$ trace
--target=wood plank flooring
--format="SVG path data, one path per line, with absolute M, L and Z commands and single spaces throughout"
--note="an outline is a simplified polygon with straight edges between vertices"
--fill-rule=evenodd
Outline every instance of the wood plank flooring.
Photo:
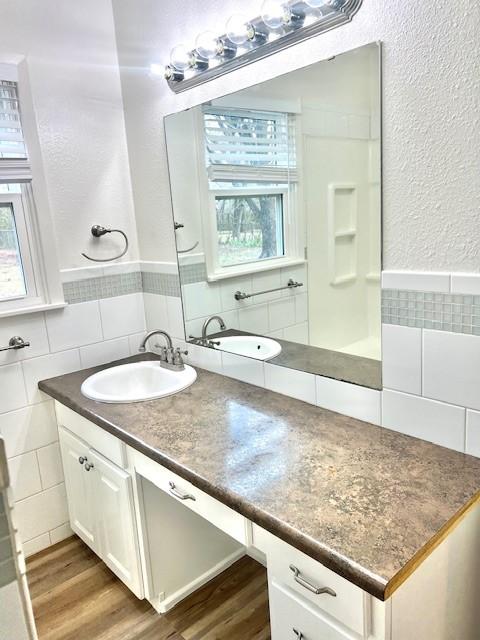
M 186 599 L 164 616 L 159 616 L 147 601 L 139 601 L 87 546 L 78 537 L 72 537 L 34 556 L 27 561 L 28 577 L 36 622 L 40 640 L 76 640 L 83 638 L 90 640 L 270 640 L 266 572 L 263 567 L 248 557 L 243 558 L 226 571 Z

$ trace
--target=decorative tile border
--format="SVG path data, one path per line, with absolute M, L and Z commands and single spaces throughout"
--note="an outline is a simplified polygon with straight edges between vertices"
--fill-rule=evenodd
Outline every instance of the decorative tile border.
M 174 297 L 180 297 L 180 284 L 178 275 L 136 271 L 131 273 L 105 275 L 83 279 L 71 282 L 64 282 L 63 287 L 66 303 L 73 304 L 108 298 L 141 292 Z
M 392 289 L 383 289 L 382 294 L 382 322 L 388 324 L 446 331 L 480 336 L 480 295 L 468 295 Z
M 142 277 L 140 272 L 134 272 L 132 273 L 116 274 L 84 279 L 72 282 L 64 282 L 63 287 L 66 302 L 72 304 L 114 297 L 133 293 L 142 292 Z
M 203 282 L 207 281 L 207 271 L 205 262 L 198 262 L 200 263 L 180 265 L 179 270 L 181 283 L 182 285 L 191 284 L 199 282 Z
M 180 297 L 180 282 L 178 274 L 166 274 L 142 271 L 141 275 L 142 277 L 142 282 L 143 292 L 174 297 Z

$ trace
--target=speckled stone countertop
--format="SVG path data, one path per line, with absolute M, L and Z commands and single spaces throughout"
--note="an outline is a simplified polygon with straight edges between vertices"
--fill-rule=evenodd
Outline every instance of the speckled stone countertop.
M 274 338 L 282 347 L 281 354 L 267 361 L 268 363 L 303 371 L 378 390 L 382 389 L 382 368 L 381 361 L 317 347 Z M 208 335 L 211 340 L 220 337 L 240 335 L 255 335 L 248 332 L 232 329 Z
M 480 496 L 480 459 L 475 458 L 362 422 L 247 384 L 198 369 L 198 380 L 188 389 L 176 395 L 154 401 L 132 404 L 102 404 L 86 399 L 80 392 L 81 383 L 92 373 L 105 367 L 98 367 L 39 382 L 41 390 L 171 470 L 379 599 L 386 599 Z M 136 356 L 121 362 L 133 361 L 147 358 Z

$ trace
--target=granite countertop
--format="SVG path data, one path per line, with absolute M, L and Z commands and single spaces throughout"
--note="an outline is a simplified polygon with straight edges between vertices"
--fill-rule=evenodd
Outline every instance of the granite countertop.
M 382 365 L 380 360 L 357 356 L 346 353 L 293 342 L 275 338 L 282 348 L 281 354 L 267 361 L 269 363 L 294 369 L 378 390 L 382 389 Z M 229 336 L 246 335 L 257 335 L 247 332 L 234 329 L 228 329 L 209 335 L 208 339 L 212 339 Z
M 133 404 L 102 404 L 86 399 L 79 390 L 83 380 L 106 365 L 39 382 L 41 390 L 158 462 L 379 599 L 385 600 L 443 538 L 459 519 L 480 497 L 480 459 L 469 456 L 331 412 L 257 387 L 199 369 L 197 381 L 191 387 L 176 395 L 153 401 Z M 117 363 L 157 358 L 150 354 L 130 358 Z

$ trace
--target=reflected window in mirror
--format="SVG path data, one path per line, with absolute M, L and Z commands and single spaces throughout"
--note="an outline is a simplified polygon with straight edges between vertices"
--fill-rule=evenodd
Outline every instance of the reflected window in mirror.
M 205 247 L 207 271 L 209 279 L 227 277 L 271 267 L 272 263 L 280 267 L 287 261 L 301 257 L 296 216 L 298 209 L 298 175 L 296 163 L 296 116 L 292 113 L 242 109 L 203 107 L 201 136 L 205 153 L 204 187 L 207 191 L 206 206 L 203 217 L 205 225 L 210 231 Z

